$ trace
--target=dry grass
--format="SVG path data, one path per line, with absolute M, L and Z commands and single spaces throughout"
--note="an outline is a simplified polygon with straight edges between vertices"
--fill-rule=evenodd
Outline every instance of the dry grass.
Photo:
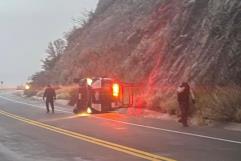
M 227 87 L 220 87 L 212 88 L 208 87 L 200 89 L 197 91 L 198 97 L 197 108 L 204 119 L 209 119 L 227 121 L 235 121 L 240 122 L 241 118 L 240 116 L 241 106 L 241 88 L 236 86 L 231 86 Z
M 194 106 L 191 102 L 190 114 L 195 120 L 199 124 L 204 124 L 206 120 L 229 121 L 241 122 L 241 87 L 236 86 L 216 87 L 206 87 L 201 86 L 194 89 L 196 97 L 196 103 Z M 159 92 L 152 96 L 148 98 L 150 106 L 157 107 L 163 112 L 166 112 L 170 114 L 177 114 L 178 116 L 179 111 L 176 96 L 176 90 L 169 90 L 167 93 L 163 94 L 165 92 Z
M 59 99 L 70 100 L 72 96 L 72 92 L 77 89 L 79 88 L 75 85 L 71 85 L 69 86 L 59 86 L 56 90 L 56 95 L 57 99 Z
M 190 110 L 190 114 L 193 118 L 199 124 L 205 124 L 205 120 L 231 121 L 241 122 L 241 87 L 237 86 L 216 87 L 198 86 L 194 90 L 196 97 L 196 104 L 191 106 Z M 176 95 L 176 90 L 173 88 L 169 88 L 164 90 L 153 93 L 148 95 L 144 92 L 135 92 L 139 94 L 136 100 L 136 105 L 144 106 L 147 108 L 153 108 L 164 113 L 168 113 L 171 115 L 175 114 L 178 115 L 179 113 L 178 105 Z M 78 88 L 75 84 L 71 86 L 60 86 L 56 89 L 57 99 L 61 99 L 70 100 L 70 104 L 74 104 L 75 100 L 76 92 Z M 36 95 L 42 97 L 43 93 L 43 89 L 39 91 L 30 91 L 27 93 L 29 96 Z
M 56 90 L 56 95 L 57 99 L 59 99 L 70 100 L 72 96 L 73 91 L 79 88 L 75 85 L 70 85 L 72 86 L 60 86 L 54 87 Z M 43 97 L 44 91 L 44 89 L 31 89 L 29 90 L 25 90 L 24 94 L 27 96 L 31 97 L 32 96 Z

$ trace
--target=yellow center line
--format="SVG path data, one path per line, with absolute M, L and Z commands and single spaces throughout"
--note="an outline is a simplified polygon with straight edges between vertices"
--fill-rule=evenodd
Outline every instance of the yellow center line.
M 0 110 L 0 114 L 13 119 L 32 125 L 38 127 L 57 133 L 74 138 L 88 142 L 98 145 L 108 148 L 131 155 L 148 160 L 155 161 L 175 161 L 175 160 L 157 155 L 153 154 L 143 151 L 132 148 L 125 146 L 113 143 L 99 139 L 85 135 L 71 131 L 63 129 L 53 126 L 36 121 L 19 116 L 12 114 L 2 110 Z

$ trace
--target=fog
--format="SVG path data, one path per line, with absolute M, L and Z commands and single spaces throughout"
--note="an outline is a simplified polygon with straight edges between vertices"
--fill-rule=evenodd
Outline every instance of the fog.
M 88 10 L 95 10 L 98 0 L 5 0 L 0 2 L 0 67 L 0 81 L 4 81 L 4 84 L 8 85 L 19 85 L 25 83 L 30 76 L 41 69 L 41 64 L 40 60 L 45 57 L 45 50 L 47 47 L 49 42 L 63 37 L 64 33 L 68 31 L 73 27 L 74 23 L 72 19 L 80 17 L 82 13 Z

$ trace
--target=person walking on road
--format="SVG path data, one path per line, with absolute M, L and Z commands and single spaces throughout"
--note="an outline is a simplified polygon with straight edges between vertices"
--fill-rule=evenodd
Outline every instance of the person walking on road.
M 50 86 L 52 85 L 48 85 L 46 89 L 45 90 L 43 97 L 44 102 L 45 101 L 47 113 L 49 113 L 49 105 L 51 106 L 52 112 L 53 114 L 54 112 L 54 100 L 56 99 L 56 95 L 55 90 Z
M 184 127 L 188 127 L 188 122 L 187 124 L 188 118 L 188 117 L 190 102 L 189 104 L 190 97 L 191 95 L 192 103 L 195 104 L 195 97 L 188 83 L 186 82 L 184 82 L 178 87 L 177 92 L 177 98 L 181 114 L 181 119 L 180 117 L 179 122 L 183 124 Z

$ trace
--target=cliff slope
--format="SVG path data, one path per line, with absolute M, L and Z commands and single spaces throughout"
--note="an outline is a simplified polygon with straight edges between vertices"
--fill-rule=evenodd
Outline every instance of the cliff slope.
M 204 117 L 241 121 L 241 94 L 240 92 L 241 82 L 241 0 L 100 0 L 97 9 L 87 24 L 71 33 L 68 38 L 68 46 L 63 55 L 52 70 L 47 72 L 53 77 L 49 81 L 63 83 L 68 83 L 72 82 L 73 78 L 87 76 L 105 76 L 112 77 L 129 82 L 143 82 L 145 91 L 142 95 L 146 103 L 151 106 L 156 106 L 164 111 L 175 112 L 176 107 L 175 98 L 175 90 L 177 85 L 183 81 L 189 81 L 194 88 L 198 97 L 198 102 L 195 109 Z

